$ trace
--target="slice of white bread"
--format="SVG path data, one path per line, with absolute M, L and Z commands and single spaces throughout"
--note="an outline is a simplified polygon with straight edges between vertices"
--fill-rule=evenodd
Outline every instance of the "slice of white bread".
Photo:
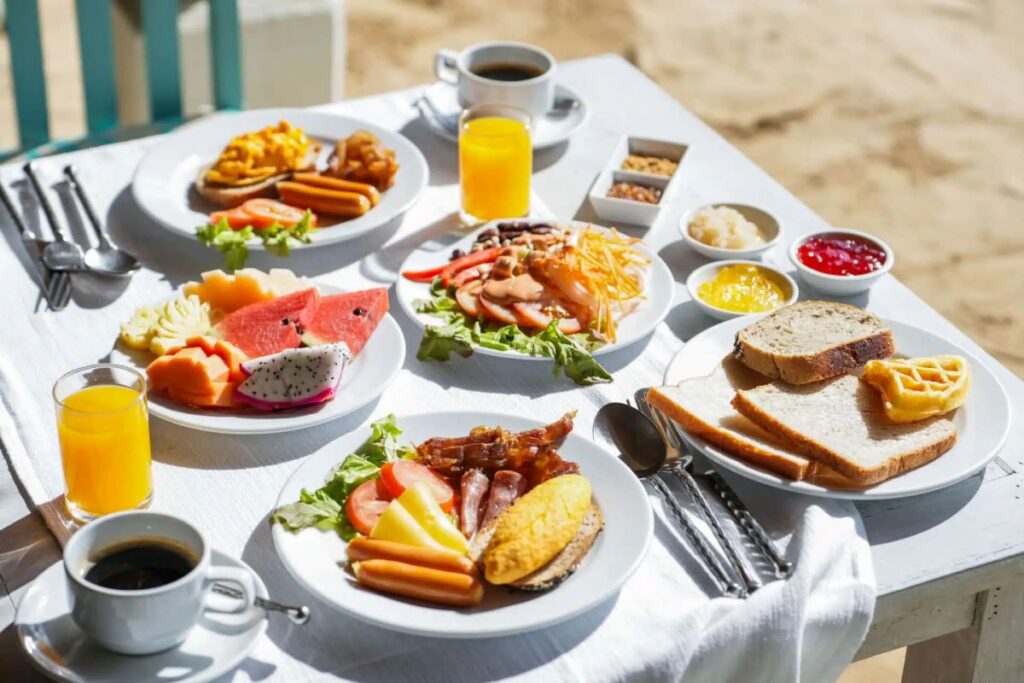
M 814 384 L 796 386 L 780 382 L 737 391 L 732 404 L 738 411 L 768 432 L 791 441 L 799 451 L 818 461 L 828 465 L 860 485 L 865 486 L 880 482 L 927 463 L 950 449 L 956 441 L 957 431 L 952 421 L 944 416 L 913 423 L 893 423 L 887 419 L 878 392 L 855 376 L 845 375 Z
M 783 440 L 771 435 L 735 411 L 730 403 L 738 390 L 754 388 L 769 381 L 765 378 L 742 365 L 728 355 L 711 375 L 685 380 L 678 385 L 652 388 L 648 394 L 649 402 L 674 420 L 688 432 L 705 440 L 739 459 L 795 480 L 805 480 L 823 485 L 849 488 L 854 484 L 833 470 L 798 453 Z
M 895 343 L 891 332 L 877 316 L 850 304 L 818 301 L 805 301 L 786 306 L 739 331 L 735 339 L 734 354 L 744 365 L 771 379 L 780 379 L 791 384 L 805 384 L 844 374 L 874 359 L 888 358 L 895 353 Z

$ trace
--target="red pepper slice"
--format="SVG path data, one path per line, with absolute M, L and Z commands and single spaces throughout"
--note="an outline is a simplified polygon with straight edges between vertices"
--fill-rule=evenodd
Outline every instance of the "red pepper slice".
M 441 266 L 434 267 L 417 271 L 407 271 L 402 273 L 403 277 L 412 281 L 429 283 L 444 270 L 445 266 L 441 264 Z
M 442 284 L 446 287 L 450 285 L 453 277 L 458 273 L 469 268 L 492 262 L 496 260 L 503 247 L 494 247 L 469 253 L 452 261 L 444 267 L 440 274 Z

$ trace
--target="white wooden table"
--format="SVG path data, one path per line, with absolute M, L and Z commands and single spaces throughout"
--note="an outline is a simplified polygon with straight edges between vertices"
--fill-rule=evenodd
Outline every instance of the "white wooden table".
M 903 680 L 909 682 L 1024 681 L 1024 649 L 1019 641 L 1024 615 L 1024 505 L 1021 501 L 1024 433 L 1024 384 L 893 278 L 883 280 L 862 303 L 883 316 L 898 317 L 955 340 L 992 366 L 1009 393 L 1016 421 L 1001 456 L 982 473 L 946 490 L 907 499 L 859 505 L 872 548 L 879 593 L 874 624 L 858 656 L 863 657 L 910 645 Z M 685 176 L 681 194 L 646 238 L 679 277 L 702 261 L 679 241 L 675 225 L 683 210 L 700 202 L 734 199 L 775 207 L 784 206 L 788 238 L 820 227 L 825 223 L 629 64 L 616 57 L 600 57 L 563 64 L 560 78 L 589 100 L 593 118 L 568 147 L 537 154 L 534 187 L 559 218 L 595 219 L 584 199 L 590 184 L 619 137 L 625 132 L 696 142 L 690 154 L 700 154 L 705 168 L 713 168 L 721 158 L 721 173 L 742 173 L 758 187 L 738 197 L 709 197 L 702 194 L 702 178 Z M 40 519 L 30 509 L 4 461 L 0 462 L 0 680 L 34 680 L 28 660 L 20 653 L 12 623 L 17 602 L 35 575 L 59 559 L 59 550 Z M 673 310 L 667 322 L 674 333 L 683 341 L 712 323 L 691 306 L 682 305 Z M 453 177 L 456 154 L 425 134 L 416 143 L 431 147 L 427 154 L 435 177 Z M 111 170 L 110 182 L 120 185 L 97 192 L 101 199 L 115 196 L 131 174 L 131 168 Z

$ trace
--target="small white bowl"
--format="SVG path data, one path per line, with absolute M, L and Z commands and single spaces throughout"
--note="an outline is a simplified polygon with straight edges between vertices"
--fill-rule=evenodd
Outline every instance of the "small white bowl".
M 715 260 L 750 260 L 760 258 L 762 254 L 779 242 L 782 232 L 780 224 L 776 218 L 769 213 L 754 206 L 732 203 L 713 203 L 687 210 L 680 218 L 679 229 L 684 239 L 690 247 L 705 257 Z M 689 234 L 689 226 L 696 215 L 703 209 L 722 207 L 734 209 L 759 228 L 765 238 L 765 243 L 751 249 L 734 249 L 714 247 L 700 242 Z
M 746 260 L 728 260 L 711 262 L 692 271 L 686 281 L 686 286 L 691 298 L 705 313 L 719 320 L 727 320 L 747 315 L 751 313 L 730 311 L 713 306 L 703 301 L 698 294 L 699 287 L 706 282 L 715 278 L 720 270 L 727 266 L 740 264 L 747 265 L 752 265 L 759 268 L 779 285 L 786 297 L 784 302 L 774 310 L 793 303 L 798 299 L 799 291 L 796 282 L 787 274 L 775 268 L 756 261 Z M 767 313 L 772 311 L 763 311 Z
M 790 259 L 797 269 L 801 279 L 813 288 L 823 293 L 841 297 L 853 296 L 869 289 L 875 282 L 892 269 L 895 258 L 892 248 L 881 239 L 865 232 L 850 229 L 836 228 L 813 233 L 794 241 L 790 246 L 789 253 Z M 798 253 L 800 246 L 813 237 L 849 237 L 877 247 L 885 253 L 885 261 L 881 268 L 875 271 L 860 275 L 835 275 L 823 273 L 810 268 L 799 260 Z

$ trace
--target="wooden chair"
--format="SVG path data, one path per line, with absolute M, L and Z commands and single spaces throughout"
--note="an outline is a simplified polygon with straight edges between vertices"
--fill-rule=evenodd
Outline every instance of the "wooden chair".
M 13 73 L 14 96 L 20 146 L 14 150 L 0 151 L 0 161 L 18 154 L 33 157 L 78 147 L 100 144 L 169 128 L 183 121 L 177 26 L 178 0 L 139 0 L 146 57 L 146 73 L 152 126 L 133 130 L 119 128 L 115 74 L 111 0 L 76 0 L 76 8 L 88 135 L 76 140 L 55 142 L 50 139 L 45 79 L 40 38 L 40 26 L 37 0 L 8 0 L 6 22 Z M 238 12 L 236 0 L 208 0 L 214 104 L 217 109 L 241 109 L 243 102 Z

